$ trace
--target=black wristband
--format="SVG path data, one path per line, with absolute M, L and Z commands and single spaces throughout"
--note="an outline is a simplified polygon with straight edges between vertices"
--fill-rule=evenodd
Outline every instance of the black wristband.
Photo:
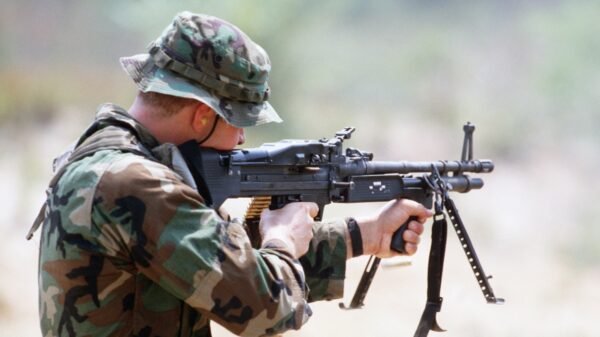
M 363 246 L 362 237 L 359 226 L 354 218 L 347 218 L 346 220 L 349 233 L 351 241 L 352 251 L 352 256 L 355 257 L 359 256 L 363 254 Z

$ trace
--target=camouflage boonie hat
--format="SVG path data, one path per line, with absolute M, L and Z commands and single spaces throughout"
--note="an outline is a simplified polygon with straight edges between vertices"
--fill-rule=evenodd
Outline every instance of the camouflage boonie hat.
M 282 121 L 271 105 L 267 102 L 270 92 L 267 80 L 271 65 L 267 53 L 236 26 L 221 19 L 208 15 L 183 12 L 176 15 L 172 23 L 165 29 L 160 37 L 149 45 L 149 53 L 120 58 L 120 63 L 142 92 L 154 92 L 181 97 L 195 99 L 209 106 L 229 123 L 237 127 L 245 127 Z

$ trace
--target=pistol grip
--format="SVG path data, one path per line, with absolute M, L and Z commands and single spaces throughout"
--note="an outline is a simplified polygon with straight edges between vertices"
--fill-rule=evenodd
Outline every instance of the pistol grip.
M 405 242 L 403 238 L 403 234 L 408 227 L 408 223 L 411 221 L 419 219 L 415 216 L 411 216 L 399 229 L 395 231 L 392 237 L 390 248 L 395 251 L 402 254 L 406 253 L 404 249 Z
M 294 202 L 316 202 L 318 206 L 319 210 L 317 216 L 313 219 L 316 221 L 321 221 L 323 217 L 324 210 L 325 204 L 320 202 L 317 200 L 308 199 L 301 196 L 287 195 L 280 195 L 271 197 L 271 202 L 269 206 L 269 210 L 274 210 L 282 208 L 288 204 Z

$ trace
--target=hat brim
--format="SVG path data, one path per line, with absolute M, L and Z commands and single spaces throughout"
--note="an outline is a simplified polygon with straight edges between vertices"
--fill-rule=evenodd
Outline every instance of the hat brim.
M 282 120 L 274 109 L 267 101 L 258 104 L 249 102 L 241 102 L 217 96 L 205 89 L 201 86 L 181 77 L 170 71 L 158 67 L 152 60 L 149 54 L 140 54 L 129 57 L 124 57 L 120 58 L 120 62 L 123 68 L 133 80 L 141 92 L 155 92 L 180 97 L 188 98 L 197 100 L 209 106 L 220 116 L 232 125 L 241 128 L 260 125 L 273 122 L 280 123 Z

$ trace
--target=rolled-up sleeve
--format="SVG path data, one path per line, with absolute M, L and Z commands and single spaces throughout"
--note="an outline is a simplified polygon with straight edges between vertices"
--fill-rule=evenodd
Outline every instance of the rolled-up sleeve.
M 317 223 L 313 228 L 313 235 L 308 252 L 300 260 L 306 275 L 306 281 L 310 290 L 309 297 L 309 301 L 328 300 L 340 298 L 343 296 L 344 283 L 346 267 L 347 251 L 346 241 L 347 229 L 345 221 L 340 220 L 321 223 Z

